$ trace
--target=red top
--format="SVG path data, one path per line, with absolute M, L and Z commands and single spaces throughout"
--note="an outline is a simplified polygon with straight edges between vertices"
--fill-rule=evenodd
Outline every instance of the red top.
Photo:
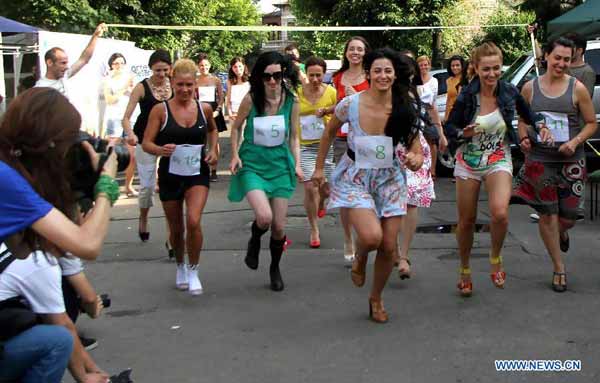
M 346 97 L 345 91 L 345 87 L 342 83 L 342 77 L 344 72 L 341 72 L 333 76 L 332 81 L 337 93 L 337 102 L 341 101 L 342 99 Z M 352 85 L 352 87 L 356 92 L 360 92 L 369 89 L 369 82 L 365 79 L 364 81 L 358 84 Z M 348 135 L 341 132 L 341 128 L 336 135 L 338 137 L 345 137 Z

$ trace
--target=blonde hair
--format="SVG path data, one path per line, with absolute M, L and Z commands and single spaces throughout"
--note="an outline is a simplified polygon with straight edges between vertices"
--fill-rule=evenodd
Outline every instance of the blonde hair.
M 198 74 L 198 68 L 194 61 L 187 59 L 178 59 L 174 64 L 172 71 L 172 78 L 176 77 L 179 75 L 191 74 L 195 79 Z
M 430 65 L 431 63 L 431 62 L 430 58 L 426 55 L 421 55 L 423 56 L 419 56 L 416 60 L 417 64 L 423 61 L 427 61 Z
M 473 64 L 473 66 L 477 66 L 483 57 L 494 56 L 499 56 L 501 63 L 503 59 L 502 51 L 498 48 L 496 44 L 490 41 L 486 41 L 476 47 L 471 51 L 471 55 L 470 60 Z

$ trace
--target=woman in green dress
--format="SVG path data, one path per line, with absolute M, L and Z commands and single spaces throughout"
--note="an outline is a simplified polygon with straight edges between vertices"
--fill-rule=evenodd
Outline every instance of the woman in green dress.
M 287 218 L 288 200 L 294 194 L 297 178 L 301 181 L 303 177 L 299 159 L 299 142 L 297 132 L 299 125 L 299 107 L 297 99 L 291 89 L 298 87 L 298 77 L 292 63 L 277 52 L 265 52 L 259 56 L 250 77 L 250 91 L 242 101 L 231 131 L 231 143 L 232 157 L 229 170 L 233 173 L 228 196 L 231 202 L 240 202 L 245 195 L 256 216 L 252 226 L 245 262 L 250 269 L 258 269 L 261 236 L 271 228 L 270 250 L 271 254 L 270 274 L 271 286 L 272 291 L 282 291 L 284 286 L 279 267 L 286 240 L 284 230 Z M 240 128 L 246 122 L 243 144 L 238 148 Z

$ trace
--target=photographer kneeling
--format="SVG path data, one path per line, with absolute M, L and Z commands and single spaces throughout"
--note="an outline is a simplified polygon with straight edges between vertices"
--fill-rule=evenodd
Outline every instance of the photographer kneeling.
M 72 322 L 66 314 L 61 289 L 61 271 L 56 258 L 70 253 L 84 259 L 93 260 L 99 255 L 108 227 L 111 206 L 119 196 L 119 187 L 114 179 L 117 169 L 117 158 L 112 152 L 102 160 L 90 144 L 79 140 L 81 116 L 63 95 L 50 88 L 34 88 L 23 93 L 13 100 L 0 125 L 0 225 L 0 255 L 0 263 L 12 254 L 16 257 L 0 274 L 0 319 L 15 311 L 13 303 L 21 298 L 39 319 L 37 323 L 30 319 L 0 328 L 0 335 L 5 339 L 0 360 L 0 382 L 18 380 L 24 382 L 60 382 L 68 358 L 70 372 L 78 382 L 108 382 L 108 375 L 99 369 L 82 346 Z M 100 173 L 94 188 L 95 205 L 80 225 L 76 224 L 79 220 L 79 212 L 71 187 L 70 152 L 82 150 L 88 153 L 93 168 L 98 169 L 99 163 L 103 162 Z M 22 312 L 15 320 L 23 320 Z M 65 327 L 73 340 L 64 332 Z

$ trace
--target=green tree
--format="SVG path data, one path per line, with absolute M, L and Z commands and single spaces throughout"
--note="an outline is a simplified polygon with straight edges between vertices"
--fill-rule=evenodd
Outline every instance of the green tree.
M 457 0 L 415 0 L 383 1 L 363 0 L 359 1 L 347 0 L 334 1 L 328 0 L 291 0 L 292 10 L 300 25 L 316 25 L 329 26 L 352 25 L 394 26 L 399 25 L 418 26 L 441 25 L 441 10 Z M 398 49 L 410 49 L 418 53 L 430 53 L 432 48 L 432 37 L 436 32 L 425 30 L 423 31 L 363 31 L 355 34 L 365 37 L 375 47 L 388 46 Z M 343 42 L 355 33 L 349 32 L 309 32 L 294 34 L 294 38 L 299 42 L 303 49 L 328 58 L 342 56 Z
M 77 33 L 91 33 L 99 22 L 127 24 L 171 25 L 259 25 L 261 18 L 257 8 L 251 0 L 119 0 L 115 1 L 93 0 L 22 0 L 9 2 L 3 9 L 3 16 L 53 31 Z M 111 28 L 108 32 L 108 36 L 136 42 L 137 46 L 146 49 L 164 48 L 173 51 L 180 51 L 183 56 L 192 57 L 203 51 L 208 54 L 215 68 L 222 70 L 226 69 L 230 58 L 239 55 L 245 56 L 264 40 L 264 35 L 259 33 L 218 31 L 213 32 Z

